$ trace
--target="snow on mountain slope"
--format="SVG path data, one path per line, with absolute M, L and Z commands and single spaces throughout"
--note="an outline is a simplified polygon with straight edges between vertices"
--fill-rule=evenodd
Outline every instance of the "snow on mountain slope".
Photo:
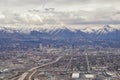
M 0 30 L 2 30 L 12 33 L 16 32 L 21 33 L 30 33 L 30 32 L 35 30 L 36 31 L 42 32 L 53 33 L 55 32 L 56 33 L 60 32 L 62 30 L 68 30 L 75 33 L 75 32 L 79 31 L 83 31 L 81 32 L 92 34 L 90 33 L 102 34 L 111 32 L 116 30 L 120 30 L 120 25 L 83 25 L 69 26 L 69 24 L 66 28 L 66 26 L 63 26 L 59 25 L 61 26 L 55 25 L 57 26 L 53 25 L 55 26 L 51 25 L 41 25 L 43 26 L 37 25 L 20 25 L 14 24 L 16 25 L 7 25 L 3 26 L 5 25 L 0 25 Z
M 58 27 L 50 25 L 52 27 L 47 27 L 47 25 L 41 26 L 37 25 L 39 26 L 35 25 L 7 25 L 3 26 L 5 25 L 0 25 L 0 30 L 3 30 L 9 32 L 14 33 L 15 30 L 15 32 L 24 33 L 30 33 L 30 32 L 35 30 L 36 31 L 43 32 L 47 32 L 56 31 L 58 29 L 64 29 L 65 27 L 60 26 L 62 27 Z
M 100 34 L 101 33 L 107 33 L 112 32 L 116 30 L 118 30 L 108 25 L 106 25 L 102 28 L 99 29 L 99 31 L 98 29 L 96 33 Z

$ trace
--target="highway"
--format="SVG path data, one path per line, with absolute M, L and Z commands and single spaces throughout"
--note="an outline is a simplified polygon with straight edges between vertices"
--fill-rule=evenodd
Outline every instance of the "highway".
M 19 77 L 21 78 L 18 78 L 18 80 L 24 80 L 25 78 L 28 74 L 28 72 L 23 73 L 25 74 L 21 74 L 23 75 Z
M 73 58 L 72 56 L 68 63 L 66 69 L 66 71 L 68 71 L 68 67 L 69 68 L 71 63 L 73 59 Z
M 44 64 L 40 66 L 35 67 L 22 74 L 18 79 L 19 80 L 32 80 L 32 76 L 37 72 L 37 68 L 38 69 L 45 66 L 50 65 L 59 61 L 62 57 L 61 55 L 60 57 L 59 57 L 55 60 L 51 62 Z

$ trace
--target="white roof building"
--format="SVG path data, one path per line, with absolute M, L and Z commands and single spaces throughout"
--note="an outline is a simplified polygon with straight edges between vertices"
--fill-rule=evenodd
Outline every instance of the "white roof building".
M 90 79 L 94 79 L 95 77 L 95 75 L 93 74 L 85 74 L 85 76 L 84 74 L 85 78 Z
M 72 78 L 79 78 L 79 73 L 72 73 Z

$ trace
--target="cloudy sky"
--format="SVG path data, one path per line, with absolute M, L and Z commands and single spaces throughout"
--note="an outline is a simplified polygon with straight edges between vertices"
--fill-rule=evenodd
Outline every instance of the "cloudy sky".
M 7 24 L 13 24 L 11 25 L 19 24 L 36 25 L 64 25 L 62 26 L 71 25 L 88 24 L 120 24 L 120 0 L 0 0 L 0 24 L 6 25 Z

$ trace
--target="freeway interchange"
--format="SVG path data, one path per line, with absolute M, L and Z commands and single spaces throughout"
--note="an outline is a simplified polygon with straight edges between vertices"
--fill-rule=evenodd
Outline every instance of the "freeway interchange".
M 37 72 L 37 69 L 51 64 L 58 62 L 62 57 L 61 56 L 59 57 L 54 61 L 44 64 L 40 66 L 35 67 L 22 74 L 18 79 L 19 80 L 32 80 L 32 76 Z

